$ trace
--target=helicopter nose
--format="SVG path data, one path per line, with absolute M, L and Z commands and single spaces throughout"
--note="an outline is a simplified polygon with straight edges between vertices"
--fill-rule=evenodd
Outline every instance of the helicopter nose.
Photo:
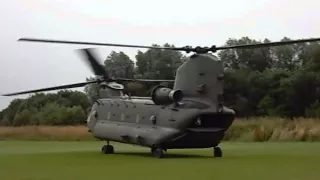
M 87 125 L 89 130 L 87 131 L 92 132 L 93 129 L 96 123 L 98 116 L 98 115 L 97 111 L 93 110 L 89 115 L 87 119 Z

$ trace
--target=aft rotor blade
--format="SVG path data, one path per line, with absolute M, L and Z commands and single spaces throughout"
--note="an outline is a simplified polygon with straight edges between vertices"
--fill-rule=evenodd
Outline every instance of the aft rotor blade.
M 84 86 L 88 84 L 100 82 L 97 80 L 93 80 L 95 81 L 91 81 L 79 83 L 65 85 L 52 87 L 39 89 L 26 91 L 18 92 L 14 93 L 4 94 L 1 96 L 11 96 L 24 94 L 40 92 L 56 90 L 71 88 L 83 87 Z
M 176 50 L 180 50 L 179 48 L 163 47 L 150 46 L 138 45 L 117 44 L 111 43 L 104 43 L 92 42 L 76 41 L 58 40 L 48 39 L 30 38 L 21 38 L 17 41 L 23 41 L 36 42 L 53 43 L 71 44 L 80 45 L 89 45 L 106 46 L 123 47 L 141 48 L 156 49 L 165 49 Z
M 108 79 L 108 74 L 104 68 L 98 61 L 96 57 L 91 49 L 80 49 L 79 52 L 86 58 L 84 58 L 86 63 L 91 67 L 91 69 L 95 75 L 99 76 L 103 76 L 106 79 Z
M 121 78 L 117 78 L 114 80 L 118 81 L 116 80 L 121 81 L 126 81 L 141 82 L 173 82 L 176 80 L 172 80 L 162 79 L 164 80 L 158 79 L 135 79 Z
M 217 50 L 231 49 L 250 48 L 260 48 L 272 46 L 276 46 L 289 45 L 299 43 L 313 42 L 320 41 L 320 38 L 312 38 L 308 39 L 293 40 L 283 41 L 273 42 L 265 43 L 249 44 L 241 45 L 227 46 L 219 47 L 214 48 Z

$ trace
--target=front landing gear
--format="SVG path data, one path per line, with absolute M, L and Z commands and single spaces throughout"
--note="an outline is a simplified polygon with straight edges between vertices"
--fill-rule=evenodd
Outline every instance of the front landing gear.
M 213 149 L 213 153 L 214 157 L 222 157 L 222 152 L 221 148 L 217 146 L 218 147 L 214 147 Z
M 111 145 L 109 145 L 109 140 L 107 144 L 108 145 L 104 145 L 101 150 L 103 152 L 101 153 L 108 154 L 113 154 L 114 152 L 114 147 Z
M 156 158 L 163 158 L 164 156 L 164 150 L 162 148 L 156 147 L 152 147 L 151 150 L 152 156 Z
M 108 154 L 113 154 L 114 152 L 114 147 L 111 145 L 104 145 L 101 150 L 103 152 L 101 153 Z

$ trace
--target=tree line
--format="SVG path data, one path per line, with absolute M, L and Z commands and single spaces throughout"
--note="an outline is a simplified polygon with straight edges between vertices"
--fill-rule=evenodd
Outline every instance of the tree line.
M 239 117 L 266 116 L 273 116 L 293 118 L 296 117 L 320 117 L 320 47 L 319 43 L 302 43 L 300 44 L 250 49 L 230 49 L 219 51 L 216 55 L 222 60 L 225 71 L 224 88 L 224 101 L 226 105 L 234 109 Z M 14 99 L 7 108 L 0 112 L 0 123 L 4 125 L 16 125 L 37 124 L 60 125 L 84 123 L 93 101 L 97 97 L 96 84 L 86 85 L 83 92 L 67 90 L 60 91 L 57 93 L 40 93 L 33 95 L 26 99 Z M 176 70 L 188 57 L 179 51 L 175 51 L 155 49 L 148 49 L 146 52 L 138 51 L 135 57 L 136 63 L 127 55 L 123 52 L 118 52 L 112 51 L 108 57 L 104 60 L 104 66 L 110 75 L 115 77 L 132 78 L 159 79 L 174 79 Z M 125 91 L 138 96 L 146 96 L 150 95 L 150 89 L 154 84 L 143 84 L 135 82 L 125 83 Z M 269 42 L 271 41 L 267 39 L 261 40 L 257 40 L 247 37 L 243 37 L 239 39 L 229 38 L 224 45 L 236 45 Z M 285 41 L 290 40 L 290 38 L 285 37 L 280 40 Z M 167 47 L 174 47 L 173 45 L 167 44 L 163 45 Z M 88 77 L 88 81 L 95 77 Z

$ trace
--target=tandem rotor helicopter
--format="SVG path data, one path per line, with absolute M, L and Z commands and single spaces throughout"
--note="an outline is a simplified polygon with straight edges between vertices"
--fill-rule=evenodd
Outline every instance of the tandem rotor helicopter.
M 116 44 L 85 42 L 27 38 L 23 38 L 18 40 L 21 41 L 72 44 L 87 45 L 112 46 L 137 48 L 160 49 L 172 50 L 190 52 L 194 53 L 177 69 L 175 80 L 124 79 L 126 78 L 111 78 L 103 67 L 95 57 L 91 49 L 81 49 L 80 51 L 97 77 L 96 80 L 86 82 L 53 87 L 7 94 L 3 96 L 10 96 L 22 94 L 71 88 L 82 87 L 88 84 L 95 83 L 99 83 L 99 97 L 92 106 L 91 111 L 87 119 L 87 124 L 89 131 L 94 137 L 107 142 L 101 149 L 104 154 L 110 154 L 114 153 L 114 147 L 108 143 L 111 141 L 143 146 L 151 148 L 151 153 L 155 158 L 160 158 L 164 157 L 164 151 L 171 149 L 200 148 L 213 148 L 213 157 L 222 157 L 222 151 L 219 145 L 224 136 L 225 131 L 230 127 L 234 120 L 236 111 L 224 106 L 222 97 L 223 93 L 223 66 L 220 60 L 209 52 L 214 53 L 219 50 L 232 49 L 259 48 L 309 42 L 320 41 L 320 38 L 307 39 L 279 42 L 215 47 L 217 46 L 205 47 L 194 47 L 189 46 L 181 47 L 160 47 L 133 45 Z M 173 89 L 160 85 L 156 85 L 153 89 L 150 97 L 133 97 L 124 95 L 123 91 L 124 87 L 121 83 L 127 81 L 150 82 L 174 82 Z

